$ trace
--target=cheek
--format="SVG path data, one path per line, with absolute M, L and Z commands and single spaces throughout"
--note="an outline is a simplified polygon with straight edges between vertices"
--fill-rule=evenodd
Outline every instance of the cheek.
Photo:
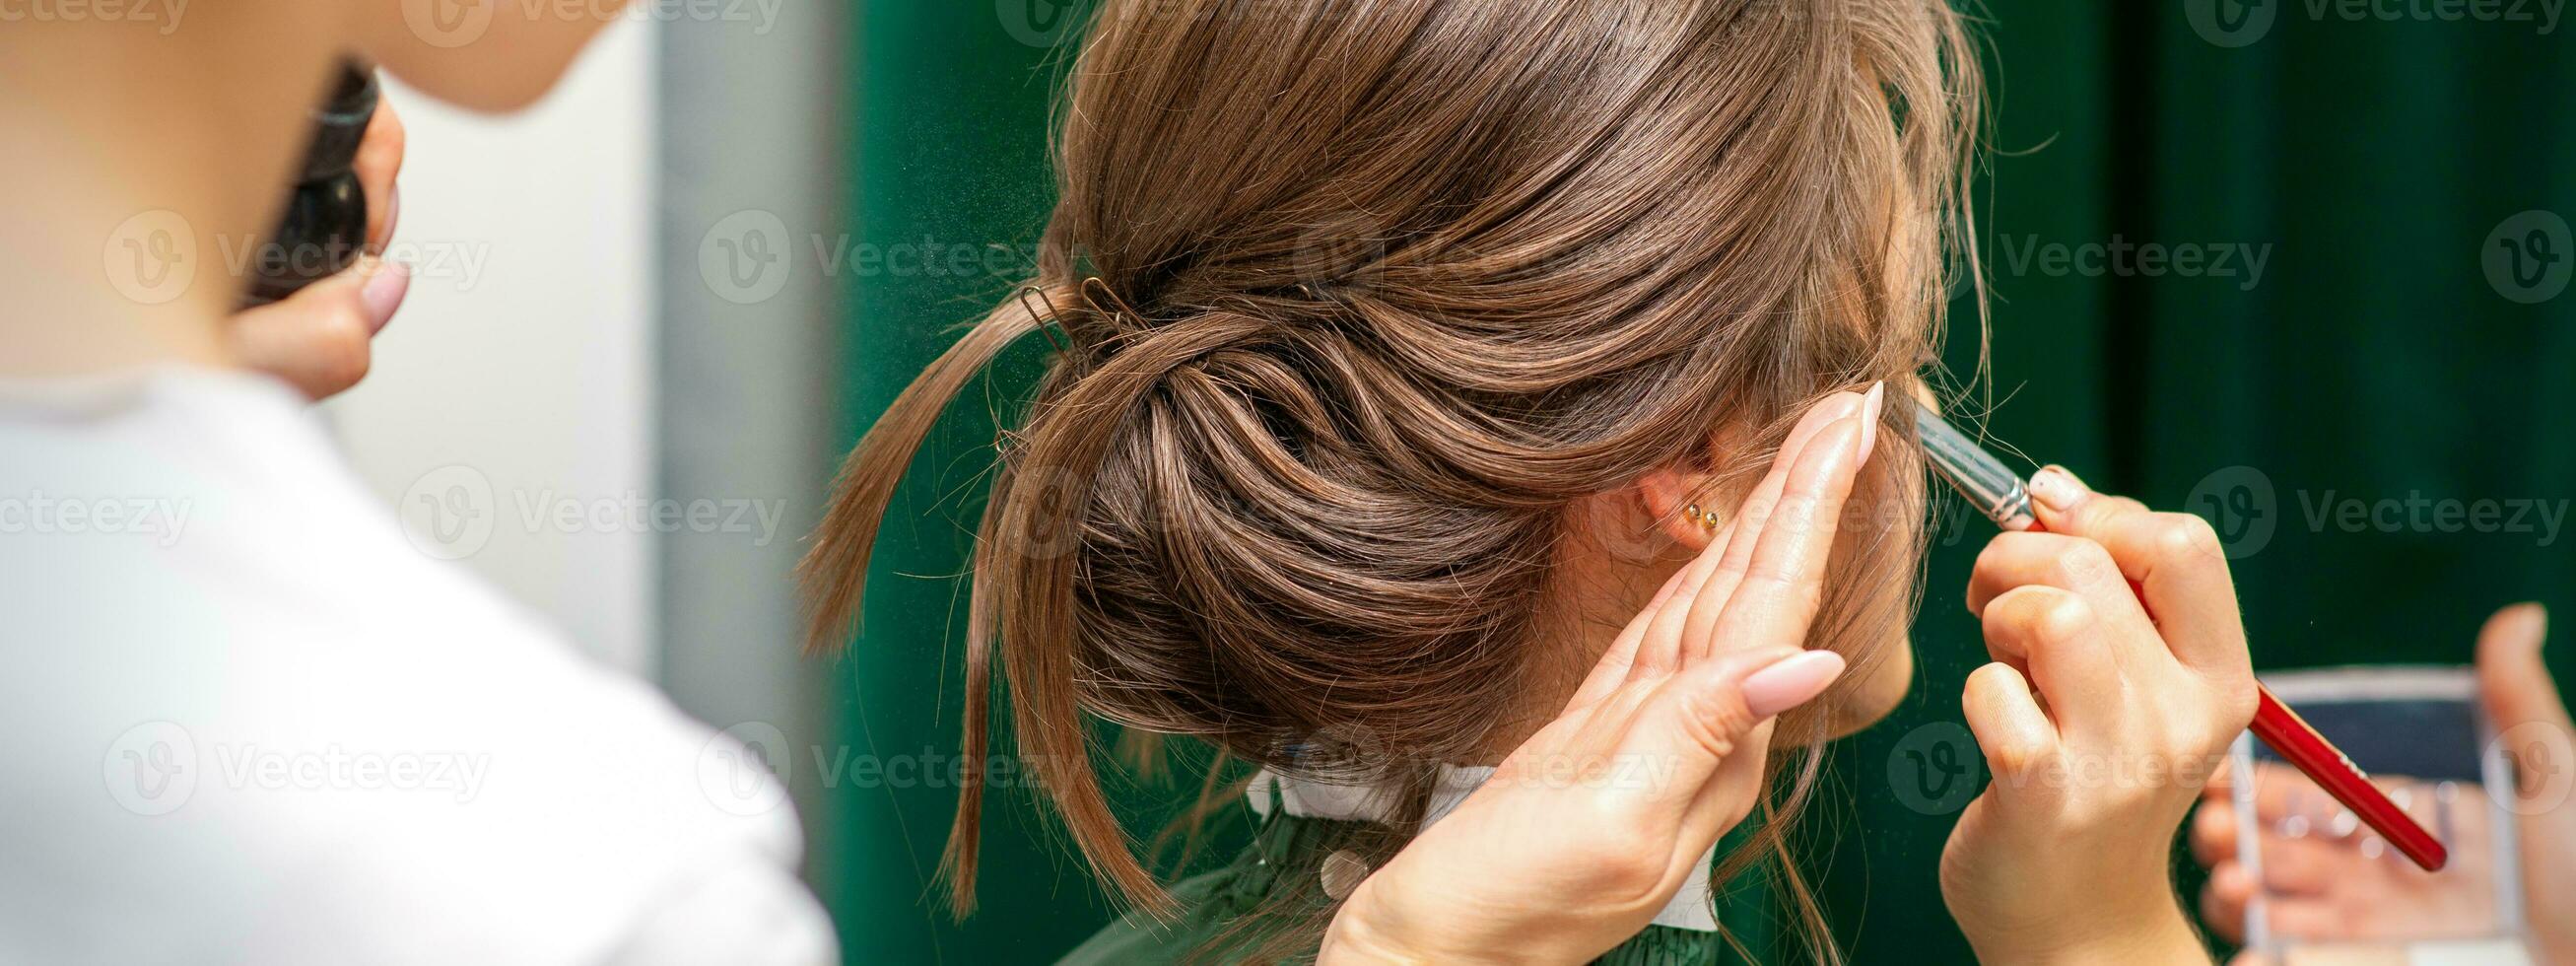
M 1839 554 L 1848 554 L 1848 562 L 1836 575 L 1855 596 L 1846 604 L 1855 616 L 1846 626 L 1854 629 L 1843 641 L 1821 642 L 1841 650 L 1853 661 L 1853 670 L 1837 686 L 1840 694 L 1829 731 L 1836 737 L 1851 734 L 1887 718 L 1903 701 L 1913 685 L 1915 660 L 1908 634 L 1912 619 L 1913 583 L 1917 577 L 1906 552 L 1888 549 L 1888 544 L 1905 545 L 1914 537 L 1899 524 L 1893 533 L 1885 528 L 1889 521 L 1881 520 L 1876 530 L 1863 523 L 1852 532 L 1875 534 L 1880 545 L 1875 557 L 1854 544 L 1836 548 Z M 1901 494 L 1878 505 L 1902 509 L 1911 505 L 1908 495 Z M 1852 544 L 1871 542 L 1855 539 Z
M 1863 729 L 1889 717 L 1912 687 L 1915 665 L 1910 641 L 1901 633 L 1884 645 L 1883 655 L 1853 687 L 1846 733 Z

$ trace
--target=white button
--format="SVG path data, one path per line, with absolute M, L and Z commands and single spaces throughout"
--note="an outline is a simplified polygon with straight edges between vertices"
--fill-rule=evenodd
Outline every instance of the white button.
M 1354 852 L 1347 850 L 1339 850 L 1326 857 L 1321 864 L 1319 875 L 1323 889 L 1329 897 L 1337 901 L 1348 897 L 1371 871 L 1369 865 Z

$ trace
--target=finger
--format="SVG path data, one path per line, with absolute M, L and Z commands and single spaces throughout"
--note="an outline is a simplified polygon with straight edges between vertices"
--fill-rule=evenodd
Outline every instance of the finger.
M 2501 609 L 2482 626 L 2477 645 L 2476 660 L 2482 694 L 2495 726 L 2499 731 L 2535 722 L 2555 725 L 2563 732 L 2570 728 L 2569 712 L 2541 655 L 2547 626 L 2546 611 L 2537 603 L 2524 603 Z
M 1631 681 L 1668 675 L 1681 664 L 1681 640 L 1691 611 L 1732 544 L 1740 538 L 1742 520 L 1729 520 L 1706 548 L 1673 578 L 1674 593 L 1645 623 L 1626 679 Z
M 2547 612 L 2537 603 L 2524 603 L 2501 609 L 2482 626 L 2476 649 L 2476 666 L 2482 698 L 2516 778 L 2512 793 L 2529 808 L 2553 785 L 2551 765 L 2563 770 L 2566 762 L 2576 761 L 2576 724 L 2571 724 L 2569 712 L 2541 653 L 2547 632 Z
M 2245 915 L 2254 891 L 2251 877 L 2240 864 L 2230 861 L 2213 868 L 2201 895 L 2201 917 L 2208 926 L 2228 942 L 2241 944 L 2245 938 Z
M 2053 532 L 2005 532 L 1997 535 L 1983 549 L 1972 567 L 1966 602 L 1971 613 L 1981 613 L 1995 599 L 2011 589 L 2029 585 L 2054 586 L 2080 595 L 2103 616 L 2144 621 L 2147 617 L 2107 549 L 2087 537 Z
M 2368 871 L 2367 864 L 2374 861 L 2341 843 L 2311 838 L 2287 838 L 2266 836 L 2259 844 L 2262 886 L 2269 896 L 2313 896 L 2328 893 L 2339 880 Z
M 2225 799 L 2204 799 L 2195 810 L 2189 832 L 2191 849 L 2196 861 L 2203 866 L 2212 869 L 2236 859 L 2238 854 L 2238 819 L 2233 805 Z
M 1733 585 L 1713 626 L 1699 639 L 1684 642 L 1686 650 L 1702 654 L 1714 653 L 1722 646 L 1749 646 L 1775 643 L 1805 645 L 1823 596 L 1823 580 L 1845 505 L 1853 487 L 1870 435 L 1866 424 L 1855 418 L 1836 421 L 1806 447 L 1784 483 L 1783 493 L 1744 565 L 1731 576 Z M 1726 580 L 1731 568 L 1721 566 L 1719 580 Z
M 1646 816 L 1682 820 L 1692 817 L 1693 805 L 1708 806 L 1699 793 L 1730 756 L 1760 757 L 1767 751 L 1761 726 L 1780 713 L 1803 704 L 1822 693 L 1846 668 L 1842 657 L 1829 651 L 1797 651 L 1789 647 L 1723 653 L 1693 665 L 1663 684 L 1641 708 L 1617 750 L 1617 759 L 1653 779 L 1629 789 Z M 1700 825 L 1685 824 L 1685 832 L 1707 825 L 1707 841 L 1686 841 L 1677 852 L 1701 856 L 1724 828 L 1743 816 L 1699 815 Z M 1751 788 L 1739 803 L 1749 807 Z
M 1694 568 L 1686 566 L 1672 574 L 1649 602 L 1605 650 L 1560 716 L 1594 705 L 1628 679 L 1639 645 L 1658 616 L 1671 605 Z
M 2253 795 L 2254 818 L 2261 829 L 2279 829 L 2285 819 L 2299 815 L 2308 828 L 2322 829 L 2342 808 L 2311 779 L 2286 765 L 2275 762 L 2259 762 L 2253 768 Z
M 2020 787 L 2055 764 L 2061 745 L 2057 726 L 2039 706 L 2026 680 L 2009 665 L 1990 663 L 1971 673 L 1962 694 L 1963 713 L 1998 787 Z
M 2192 514 L 2151 512 L 2134 500 L 2093 493 L 2079 478 L 2053 465 L 2033 475 L 2030 486 L 2035 512 L 2049 531 L 2092 539 L 2104 547 L 2124 579 L 2135 585 L 2168 648 L 2187 666 L 2207 672 L 2251 673 L 2237 597 L 2223 546 L 2208 522 Z
M 244 311 L 232 318 L 228 333 L 237 359 L 246 367 L 282 378 L 316 400 L 353 387 L 371 368 L 371 339 L 392 317 L 408 289 L 408 272 L 401 266 L 364 255 L 348 270 L 313 284 L 276 303 Z
M 1819 433 L 1837 421 L 1865 413 L 1869 398 L 1861 393 L 1835 393 L 1812 407 L 1788 433 L 1765 476 L 1736 510 L 1719 535 L 1701 555 L 1686 586 L 1689 594 L 1668 623 L 1671 661 L 1675 665 L 1704 656 L 1706 651 L 1683 652 L 1682 640 L 1703 640 L 1736 586 L 1735 577 L 1761 533 L 1794 465 Z
M 2330 900 L 2267 897 L 2264 904 L 2264 915 L 2268 929 L 2278 937 L 2314 940 L 2356 940 L 2368 938 L 2365 930 L 2357 931 L 2352 917 L 2337 903 Z
M 1769 765 L 1768 750 L 1777 733 L 1779 718 L 1764 719 L 1742 741 L 1736 754 L 1721 761 L 1687 808 L 1678 840 L 1699 848 L 1694 857 L 1703 861 L 1717 842 L 1745 823 L 1759 806 Z
M 381 97 L 363 135 L 353 163 L 353 170 L 359 180 L 367 216 L 367 242 L 372 253 L 381 254 L 392 239 L 399 217 L 399 176 L 407 146 L 407 131 L 390 101 Z
M 1984 638 L 1992 658 L 2028 669 L 2028 680 L 2055 709 L 2108 707 L 2119 695 L 2124 679 L 2097 611 L 2088 599 L 2062 588 L 2039 583 L 2012 588 L 1986 605 L 1981 612 Z
M 1680 643 L 1694 607 L 1710 592 L 1709 581 L 1745 532 L 1749 517 L 1740 509 L 1706 546 L 1677 576 L 1676 594 L 1665 602 L 1665 610 L 1646 621 L 1632 658 L 1629 680 L 1668 673 L 1681 663 Z M 1778 492 L 1772 477 L 1785 475 L 1787 466 L 1817 432 L 1839 415 L 1857 412 L 1862 400 L 1858 394 L 1840 393 L 1817 404 L 1789 432 L 1771 471 L 1754 492 L 1757 498 L 1767 491 Z M 1722 596 L 1727 588 L 1720 587 L 1714 592 Z
M 1982 615 L 2001 595 L 2025 586 L 2055 587 L 2079 597 L 2103 632 L 2090 642 L 2102 646 L 2116 667 L 2145 669 L 2159 662 L 2170 667 L 2175 661 L 2154 637 L 2154 628 L 2105 548 L 2087 538 L 2050 532 L 2020 532 L 1999 534 L 1980 553 L 1972 569 L 1967 598 L 1971 612 Z M 2032 679 L 2045 695 L 2064 686 L 2035 668 Z M 2016 638 L 1989 636 L 1990 646 L 2015 644 Z

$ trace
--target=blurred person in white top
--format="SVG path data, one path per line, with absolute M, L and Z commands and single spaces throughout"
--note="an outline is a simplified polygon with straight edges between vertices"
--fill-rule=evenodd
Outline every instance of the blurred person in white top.
M 684 717 L 648 686 L 587 662 L 562 640 L 457 569 L 413 550 L 388 509 L 361 487 L 306 407 L 364 375 L 369 339 L 401 303 L 406 277 L 373 256 L 283 303 L 235 316 L 243 281 L 212 254 L 269 230 L 342 54 L 364 56 L 429 95 L 486 111 L 514 110 L 541 95 L 619 4 L 534 5 L 463 0 L 228 0 L 103 6 L 0 23 L 0 379 L 0 963 L 817 963 L 836 958 L 830 924 L 793 872 L 802 846 L 783 794 L 736 743 Z M 360 156 L 376 246 L 393 230 L 401 132 L 384 111 Z

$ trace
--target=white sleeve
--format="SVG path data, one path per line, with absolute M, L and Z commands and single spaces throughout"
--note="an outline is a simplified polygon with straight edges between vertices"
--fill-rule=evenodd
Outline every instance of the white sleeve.
M 604 962 L 610 966 L 701 966 L 712 962 L 744 966 L 824 966 L 838 962 L 836 939 L 828 916 L 806 887 L 786 870 L 750 855 L 740 861 L 646 906 L 633 931 Z

